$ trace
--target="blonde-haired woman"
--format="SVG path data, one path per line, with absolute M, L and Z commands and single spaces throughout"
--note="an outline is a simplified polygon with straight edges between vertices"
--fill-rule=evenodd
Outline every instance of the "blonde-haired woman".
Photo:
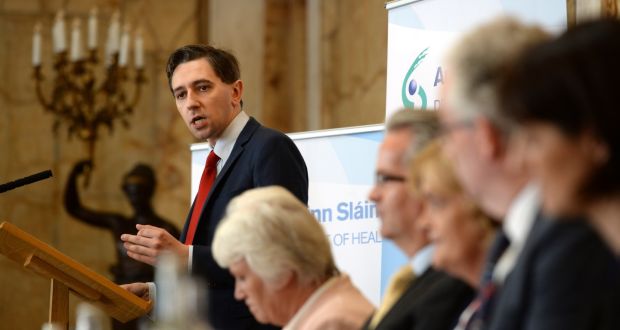
M 427 229 L 435 247 L 433 258 L 433 266 L 463 280 L 474 288 L 478 287 L 484 266 L 487 251 L 492 241 L 496 226 L 495 222 L 482 212 L 466 194 L 458 181 L 451 164 L 442 153 L 440 139 L 431 143 L 416 156 L 410 166 L 410 188 L 422 197 L 424 202 L 424 210 L 420 224 Z

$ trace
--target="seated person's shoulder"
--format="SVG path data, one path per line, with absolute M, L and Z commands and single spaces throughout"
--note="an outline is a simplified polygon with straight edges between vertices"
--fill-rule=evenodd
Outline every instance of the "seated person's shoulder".
M 316 327 L 316 330 L 359 330 L 361 325 L 349 320 L 341 319 L 330 319 L 323 322 Z

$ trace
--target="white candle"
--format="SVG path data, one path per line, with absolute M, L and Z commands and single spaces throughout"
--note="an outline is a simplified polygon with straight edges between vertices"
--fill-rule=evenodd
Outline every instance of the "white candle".
M 119 64 L 119 66 L 123 67 L 127 65 L 128 56 L 129 48 L 129 43 L 130 39 L 129 32 L 130 28 L 128 24 L 126 24 L 123 29 L 123 32 L 120 43 Z
M 88 23 L 88 50 L 92 50 L 96 49 L 97 45 L 97 8 L 93 8 L 90 12 Z
M 112 16 L 108 30 L 108 33 L 106 47 L 106 64 L 107 66 L 111 65 L 113 56 L 118 53 L 119 49 L 119 44 L 120 22 L 120 13 L 117 11 L 115 11 Z
M 71 38 L 70 59 L 72 61 L 76 61 L 80 60 L 82 56 L 81 43 L 81 30 L 80 32 L 81 22 L 77 17 L 72 24 Z
M 41 62 L 41 23 L 37 23 L 34 28 L 33 41 L 33 43 L 32 48 L 33 46 L 32 55 L 32 63 L 34 67 L 40 66 Z
M 65 30 L 64 17 L 64 11 L 60 10 L 56 15 L 52 31 L 53 39 L 54 52 L 59 53 L 66 50 Z
M 143 44 L 142 30 L 140 27 L 136 32 L 134 49 L 135 57 L 135 64 L 136 68 L 141 69 L 144 65 Z

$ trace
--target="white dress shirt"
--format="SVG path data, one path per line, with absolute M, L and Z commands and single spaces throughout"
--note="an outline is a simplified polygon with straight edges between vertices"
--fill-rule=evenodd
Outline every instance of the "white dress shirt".
M 434 245 L 429 244 L 418 251 L 411 260 L 410 263 L 413 271 L 416 277 L 420 276 L 431 266 L 434 249 Z
M 539 187 L 535 184 L 531 183 L 524 187 L 511 204 L 503 224 L 503 229 L 510 242 L 510 244 L 498 261 L 493 273 L 493 279 L 495 283 L 502 284 L 514 267 L 519 256 L 528 237 L 540 206 L 540 198 Z

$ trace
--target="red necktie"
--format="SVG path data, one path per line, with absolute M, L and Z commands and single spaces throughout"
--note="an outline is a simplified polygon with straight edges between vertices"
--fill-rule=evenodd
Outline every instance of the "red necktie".
M 477 296 L 470 304 L 461 315 L 455 330 L 472 330 L 485 328 L 490 320 L 497 289 L 497 286 L 493 279 L 493 272 L 499 260 L 510 244 L 510 241 L 503 230 L 499 230 L 492 245 L 489 250 L 481 281 L 480 289 Z
M 193 241 L 204 203 L 215 180 L 217 173 L 217 163 L 220 159 L 212 150 L 208 156 L 204 170 L 202 174 L 198 192 L 195 201 L 186 238 L 184 243 L 187 245 L 191 245 Z

